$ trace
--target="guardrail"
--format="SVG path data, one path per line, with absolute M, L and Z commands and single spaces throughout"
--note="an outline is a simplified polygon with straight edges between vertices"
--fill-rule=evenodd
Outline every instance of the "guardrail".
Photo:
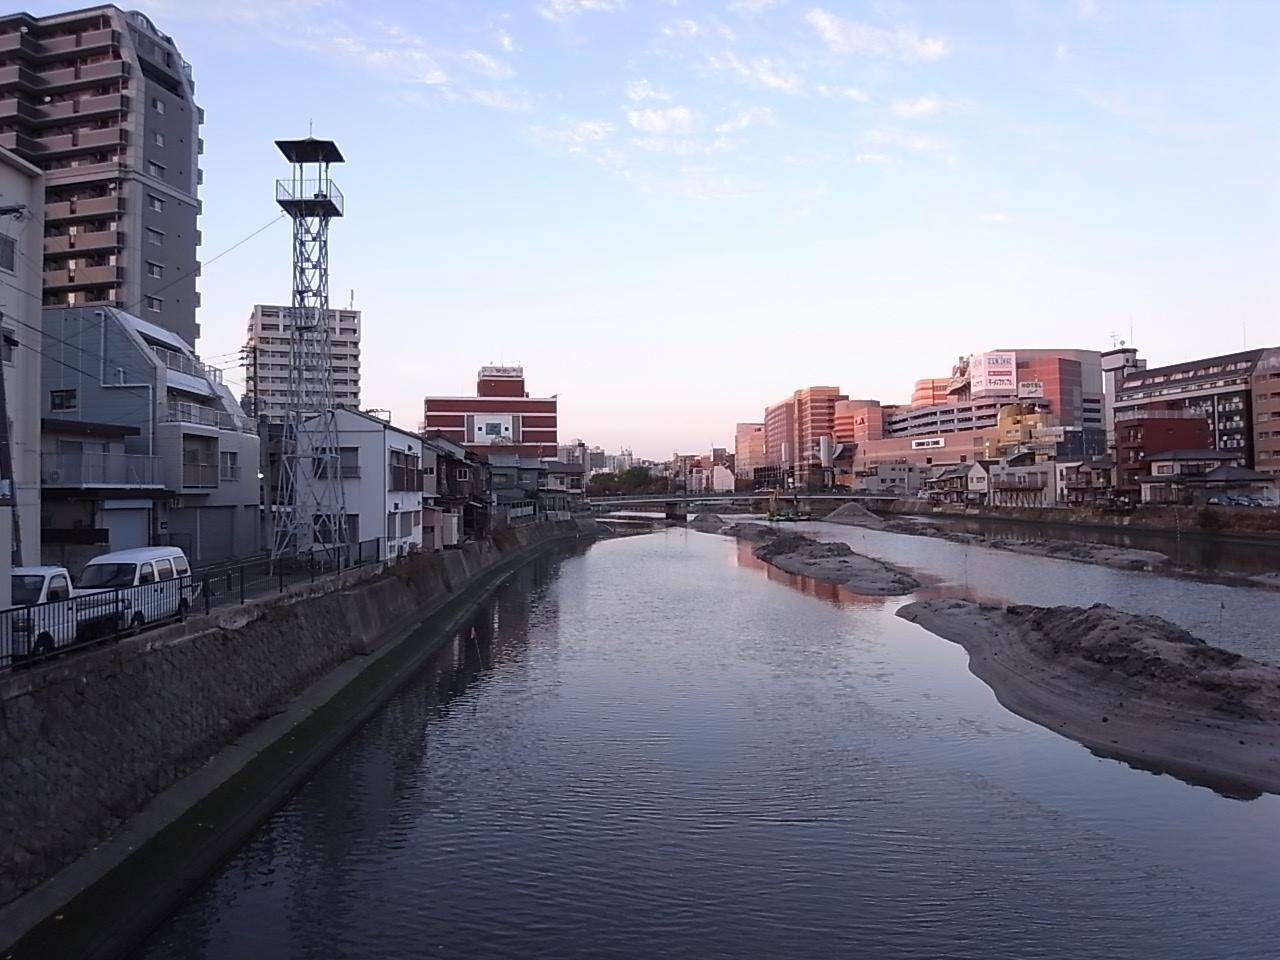
M 341 547 L 335 556 L 319 552 L 274 565 L 267 556 L 198 569 L 188 574 L 138 585 L 81 592 L 68 599 L 11 608 L 0 612 L 0 670 L 23 667 L 125 637 L 155 626 L 182 621 L 189 616 L 244 602 L 304 582 L 315 582 L 346 570 L 380 562 L 383 539 L 376 538 Z

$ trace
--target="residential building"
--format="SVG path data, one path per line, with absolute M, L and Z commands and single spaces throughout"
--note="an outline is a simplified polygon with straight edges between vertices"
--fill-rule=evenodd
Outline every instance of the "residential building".
M 1055 463 L 1035 462 L 1033 454 L 1022 454 L 990 465 L 988 503 L 992 506 L 1013 507 L 1050 507 L 1058 505 Z
M 1103 503 L 1112 500 L 1116 494 L 1114 482 L 1115 474 L 1113 457 L 1102 457 L 1088 460 L 1065 461 L 1056 463 L 1057 498 L 1060 503 L 1071 505 L 1081 505 Z
M 1115 402 L 1124 380 L 1146 369 L 1147 361 L 1138 358 L 1136 348 L 1122 344 L 1101 354 L 1101 362 L 1104 389 L 1103 418 L 1107 433 L 1107 443 L 1109 451 L 1115 448 Z
M 491 510 L 491 468 L 484 458 L 441 433 L 424 435 L 424 447 L 435 460 L 433 472 L 429 473 L 424 469 L 424 495 L 439 512 L 440 538 L 444 547 L 453 547 L 465 540 L 478 539 L 490 530 Z
M 179 545 L 195 561 L 227 560 L 257 553 L 263 548 L 259 482 L 260 445 L 255 422 L 246 416 L 222 380 L 221 371 L 201 363 L 191 346 L 172 332 L 112 307 L 44 309 L 43 326 L 41 475 L 44 553 L 47 562 L 60 562 L 93 553 L 150 545 Z
M 1183 407 L 1171 401 L 1159 401 L 1148 406 L 1115 410 L 1115 437 L 1116 489 L 1119 494 L 1136 496 L 1140 489 L 1140 478 L 1149 474 L 1148 461 L 1154 456 L 1171 450 L 1188 449 L 1205 449 L 1212 446 L 1212 431 L 1207 416 L 1199 409 Z
M 954 465 L 942 469 L 924 481 L 924 488 L 928 499 L 932 501 L 959 504 L 966 502 L 968 490 L 968 479 L 971 466 L 965 465 Z
M 473 451 L 487 451 L 501 447 L 501 452 L 537 458 L 555 458 L 558 452 L 557 429 L 557 397 L 530 397 L 526 389 L 523 368 L 516 366 L 484 366 L 479 369 L 475 397 L 431 396 L 424 398 L 424 433 L 437 433 Z
M 45 171 L 46 201 L 43 286 L 43 304 L 61 307 L 106 306 L 123 309 L 179 336 L 184 343 L 194 346 L 198 338 L 198 231 L 202 110 L 195 104 L 192 71 L 171 40 L 142 13 L 104 5 L 37 18 L 23 12 L 0 18 L 0 142 Z
M 245 361 L 245 410 L 252 416 L 276 423 L 285 422 L 288 407 L 293 315 L 291 306 L 254 305 L 248 323 Z M 360 409 L 361 311 L 353 309 L 330 309 L 326 316 L 329 332 L 329 361 L 335 406 Z M 303 389 L 308 395 L 318 388 L 304 382 Z
M 1241 485 L 1251 490 L 1258 485 L 1275 487 L 1272 476 L 1237 466 L 1235 455 L 1230 452 L 1210 449 L 1168 450 L 1151 457 L 1148 462 L 1149 473 L 1139 477 L 1142 503 L 1189 504 L 1203 504 L 1215 493 L 1235 492 Z
M 422 468 L 422 439 L 415 433 L 397 427 L 375 415 L 342 407 L 334 413 L 340 480 L 347 523 L 347 538 L 350 543 L 379 539 L 379 559 L 390 559 L 421 551 L 423 547 L 423 516 L 424 480 Z M 300 436 L 299 456 L 311 462 L 310 433 Z M 315 469 L 322 472 L 331 468 L 327 462 L 315 460 Z
M 890 494 L 902 496 L 913 496 L 921 489 L 922 481 L 919 468 L 915 463 L 903 460 L 891 463 L 881 463 L 858 472 L 838 477 L 839 485 L 851 487 L 855 491 Z
M 1255 366 L 1251 377 L 1252 403 L 1252 421 L 1254 433 L 1254 469 L 1280 478 L 1280 347 L 1265 350 Z
M 38 564 L 41 558 L 39 457 L 40 443 L 41 312 L 40 301 L 44 196 L 43 179 L 39 169 L 7 150 L 0 147 L 0 202 L 12 211 L 0 216 L 0 283 L 8 288 L 0 299 L 0 380 L 3 392 L 6 437 L 9 445 L 9 473 L 0 473 L 0 610 L 10 606 L 10 564 Z
M 1257 349 L 1159 367 L 1136 370 L 1125 378 L 1119 388 L 1114 407 L 1117 429 L 1122 418 L 1135 412 L 1152 408 L 1164 410 L 1187 410 L 1207 419 L 1210 432 L 1209 448 L 1234 454 L 1240 466 L 1251 468 L 1255 465 L 1254 442 L 1253 375 L 1265 351 Z
M 765 423 L 742 422 L 735 425 L 735 471 L 738 478 L 749 480 L 753 478 L 755 469 L 766 464 L 765 432 Z

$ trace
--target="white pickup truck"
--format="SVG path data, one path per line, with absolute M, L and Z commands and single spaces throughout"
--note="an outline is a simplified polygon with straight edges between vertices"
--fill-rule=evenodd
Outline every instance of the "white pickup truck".
M 0 612 L 0 659 L 21 659 L 31 655 L 43 655 L 76 640 L 81 616 L 76 609 L 74 601 L 75 593 L 68 570 L 59 566 L 25 566 L 12 569 L 11 586 L 13 608 Z

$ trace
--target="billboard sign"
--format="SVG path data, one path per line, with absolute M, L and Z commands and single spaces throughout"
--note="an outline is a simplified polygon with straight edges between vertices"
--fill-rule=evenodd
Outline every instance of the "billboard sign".
M 1020 399 L 1039 399 L 1045 396 L 1043 381 L 1036 380 L 1034 381 L 1022 381 L 1018 382 L 1017 395 Z
M 1016 354 L 1012 352 L 988 352 L 972 355 L 969 362 L 970 392 L 972 397 L 1013 396 L 1017 394 L 1016 363 Z
M 945 437 L 933 437 L 929 438 L 913 439 L 911 445 L 913 450 L 926 449 L 941 448 L 945 446 Z

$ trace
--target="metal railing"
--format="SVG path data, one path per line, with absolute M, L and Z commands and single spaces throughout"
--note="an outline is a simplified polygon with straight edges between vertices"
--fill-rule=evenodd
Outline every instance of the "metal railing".
M 164 486 L 160 474 L 159 458 L 155 456 L 105 452 L 73 453 L 41 453 L 41 485 L 48 487 L 80 487 L 93 485 L 121 487 Z
M 330 215 L 343 215 L 344 201 L 343 195 L 335 183 L 326 177 L 319 179 L 289 180 L 278 180 L 276 186 L 276 200 L 295 204 L 302 203 L 310 203 L 320 207 L 331 208 Z
M 201 377 L 220 384 L 224 381 L 221 369 L 207 365 L 202 362 L 175 351 L 156 345 L 152 345 L 152 349 L 156 355 L 165 365 L 169 369 L 194 376 Z
M 119 639 L 156 626 L 172 623 L 273 593 L 283 593 L 287 586 L 318 582 L 344 571 L 381 562 L 383 539 L 377 538 L 343 546 L 332 553 L 317 552 L 274 565 L 267 556 L 205 567 L 170 579 L 111 589 L 74 592 L 72 598 L 0 610 L 0 670 L 29 665 Z
M 257 434 L 256 423 L 248 418 L 239 418 L 218 409 L 183 401 L 168 401 L 166 409 L 165 422 L 181 422 L 213 427 L 221 430 Z
M 219 486 L 219 468 L 217 464 L 197 463 L 182 463 L 182 486 L 186 488 L 215 488 Z

